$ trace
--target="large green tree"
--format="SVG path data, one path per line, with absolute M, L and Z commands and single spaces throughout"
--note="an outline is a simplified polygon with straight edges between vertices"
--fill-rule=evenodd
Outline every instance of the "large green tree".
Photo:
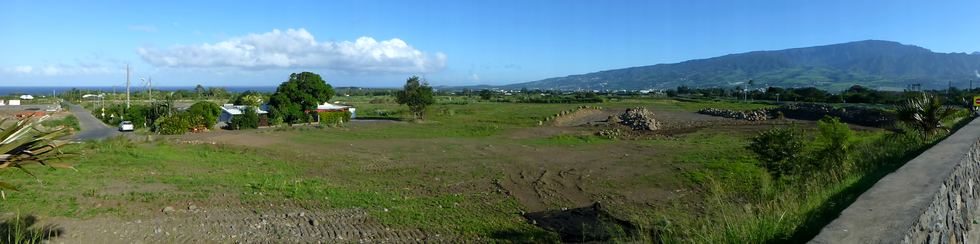
M 434 103 L 433 90 L 427 83 L 420 81 L 419 77 L 413 76 L 406 81 L 403 90 L 397 92 L 396 97 L 397 102 L 400 104 L 408 105 L 415 119 L 423 121 L 425 109 L 430 105 Z
M 269 99 L 270 111 L 272 117 L 277 118 L 281 118 L 283 122 L 289 123 L 308 122 L 310 117 L 306 112 L 316 108 L 316 106 L 329 100 L 334 94 L 333 88 L 322 79 L 320 75 L 308 72 L 290 74 L 289 80 L 279 85 L 276 91 Z

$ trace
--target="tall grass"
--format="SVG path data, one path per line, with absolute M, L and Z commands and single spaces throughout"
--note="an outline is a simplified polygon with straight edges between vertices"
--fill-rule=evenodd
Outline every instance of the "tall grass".
M 735 183 L 718 175 L 707 175 L 699 182 L 705 191 L 704 210 L 692 217 L 674 219 L 672 224 L 657 227 L 663 233 L 661 237 L 665 243 L 804 243 L 813 237 L 861 194 L 872 186 L 880 179 L 944 138 L 947 134 L 935 135 L 926 137 L 916 133 L 896 133 L 881 131 L 855 139 L 854 149 L 849 153 L 847 169 L 818 170 L 776 180 L 766 176 L 756 178 L 754 185 L 768 186 L 748 190 L 738 185 L 746 183 Z

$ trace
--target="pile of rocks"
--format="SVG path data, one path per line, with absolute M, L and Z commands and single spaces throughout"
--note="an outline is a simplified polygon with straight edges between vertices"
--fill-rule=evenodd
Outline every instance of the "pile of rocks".
M 772 113 L 769 110 L 765 109 L 742 111 L 738 111 L 726 109 L 709 108 L 705 108 L 698 111 L 698 113 L 703 114 L 741 120 L 754 121 L 764 121 L 770 118 Z
M 607 129 L 601 129 L 596 132 L 596 135 L 599 136 L 611 139 L 616 139 L 627 138 L 631 135 L 617 128 L 609 128 Z
M 781 112 L 787 118 L 809 120 L 818 120 L 826 116 L 839 117 L 843 122 L 867 126 L 882 127 L 887 126 L 892 124 L 894 120 L 892 116 L 885 111 L 880 109 L 859 107 L 852 106 L 846 107 L 837 107 L 825 104 L 803 103 L 783 105 L 775 110 Z
M 574 109 L 560 111 L 559 113 L 546 117 L 542 120 L 539 120 L 538 123 L 539 126 L 544 125 L 546 122 L 551 123 L 555 123 L 555 121 L 564 117 L 575 113 L 584 110 L 602 110 L 602 107 L 598 106 L 587 106 L 583 105 L 578 107 Z
M 644 108 L 630 108 L 623 113 L 619 115 L 620 122 L 619 123 L 628 127 L 636 131 L 651 131 L 658 130 L 661 126 L 659 122 L 654 119 L 654 114 L 651 112 Z

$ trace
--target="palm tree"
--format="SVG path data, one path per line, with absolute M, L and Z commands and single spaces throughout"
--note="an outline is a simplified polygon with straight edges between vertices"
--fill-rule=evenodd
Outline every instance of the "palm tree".
M 899 105 L 896 112 L 898 120 L 905 123 L 927 135 L 931 135 L 941 129 L 948 132 L 949 128 L 943 124 L 943 121 L 954 116 L 956 110 L 942 105 L 939 99 L 923 92 L 921 95 L 907 99 L 904 103 Z
M 8 119 L 0 120 L 0 171 L 15 168 L 33 177 L 34 175 L 23 166 L 38 164 L 54 168 L 73 168 L 67 165 L 49 162 L 63 158 L 65 154 L 60 151 L 60 147 L 68 143 L 57 139 L 70 133 L 70 129 L 62 126 L 51 130 L 43 131 L 38 129 L 39 125 L 47 116 L 38 118 L 31 116 L 12 123 L 4 127 Z M 4 181 L 0 181 L 0 197 L 5 197 L 3 190 L 17 190 L 16 186 Z

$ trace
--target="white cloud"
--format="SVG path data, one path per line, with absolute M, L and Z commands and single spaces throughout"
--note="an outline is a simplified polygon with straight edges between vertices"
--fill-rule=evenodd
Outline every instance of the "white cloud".
M 128 25 L 127 28 L 132 31 L 142 32 L 153 33 L 157 32 L 159 30 L 155 27 L 150 25 Z
M 27 74 L 32 72 L 33 68 L 32 66 L 16 66 L 10 69 L 14 73 L 18 73 Z
M 138 53 L 148 63 L 163 67 L 234 67 L 252 69 L 291 68 L 322 68 L 339 71 L 352 72 L 374 72 L 397 73 L 432 72 L 445 68 L 447 56 L 439 51 L 432 55 L 416 49 L 404 41 L 396 38 L 378 41 L 370 37 L 360 37 L 356 41 L 326 42 L 317 42 L 312 34 L 303 29 L 288 29 L 284 31 L 275 29 L 270 32 L 236 37 L 213 44 L 207 43 L 196 45 L 180 45 L 161 50 L 149 48 L 139 48 Z
M 474 73 L 473 75 L 472 73 L 470 79 L 473 81 L 480 81 L 480 79 L 479 75 L 478 75 Z

